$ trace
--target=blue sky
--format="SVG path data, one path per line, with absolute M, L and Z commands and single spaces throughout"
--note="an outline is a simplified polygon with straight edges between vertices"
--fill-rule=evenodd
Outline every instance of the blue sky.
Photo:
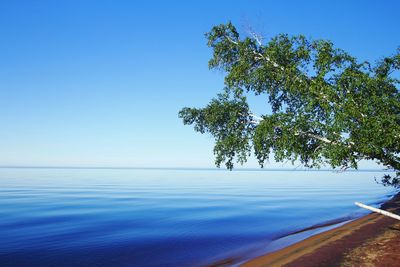
M 317 39 L 330 39 L 339 47 L 364 60 L 374 61 L 393 52 L 400 44 L 399 1 L 199 1 L 192 3 L 183 1 L 0 1 L 0 165 L 71 166 L 204 167 L 213 167 L 212 138 L 195 133 L 191 127 L 183 126 L 176 113 L 184 106 L 203 106 L 224 87 L 222 72 L 208 70 L 207 62 L 211 52 L 203 35 L 214 25 L 231 21 L 242 31 L 247 24 L 268 38 L 278 33 L 301 34 Z M 263 113 L 269 110 L 263 99 L 254 101 L 256 112 Z M 252 159 L 246 167 L 257 167 Z M 279 167 L 283 165 L 271 163 L 270 167 Z M 366 167 L 374 166 L 367 162 Z

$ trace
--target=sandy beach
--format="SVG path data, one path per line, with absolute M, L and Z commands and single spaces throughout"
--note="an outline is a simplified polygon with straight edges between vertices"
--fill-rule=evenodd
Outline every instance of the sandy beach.
M 400 266 L 400 221 L 378 214 L 373 213 L 360 218 L 345 224 L 339 227 L 313 236 L 283 249 L 255 258 L 243 264 L 244 267 L 275 266 Z M 399 214 L 400 210 L 400 192 L 390 200 L 382 205 L 380 208 Z

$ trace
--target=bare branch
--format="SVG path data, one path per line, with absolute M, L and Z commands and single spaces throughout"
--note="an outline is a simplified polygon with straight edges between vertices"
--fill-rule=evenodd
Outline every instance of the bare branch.
M 261 34 L 257 33 L 250 27 L 248 27 L 248 32 L 258 44 L 259 45 L 261 46 L 264 39 L 264 38 Z

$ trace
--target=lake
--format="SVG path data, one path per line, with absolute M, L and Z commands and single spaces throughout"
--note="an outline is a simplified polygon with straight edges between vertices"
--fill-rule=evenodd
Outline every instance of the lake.
M 339 173 L 328 171 L 238 171 L 182 169 L 112 169 L 0 168 L 0 266 L 14 267 L 51 266 L 122 266 L 206 266 L 213 263 L 226 262 L 230 265 L 236 265 L 250 258 L 285 246 L 363 215 L 365 211 L 354 205 L 355 200 L 377 207 L 394 193 L 393 189 L 381 186 L 374 181 L 374 177 L 380 178 L 384 173 L 364 171 Z

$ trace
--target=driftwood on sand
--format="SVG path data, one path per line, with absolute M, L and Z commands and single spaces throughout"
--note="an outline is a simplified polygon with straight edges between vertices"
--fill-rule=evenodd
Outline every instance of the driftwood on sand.
M 395 219 L 400 220 L 400 216 L 390 212 L 376 208 L 370 206 L 357 202 L 355 202 L 355 205 L 359 206 L 359 207 L 367 209 L 380 214 L 390 217 Z

